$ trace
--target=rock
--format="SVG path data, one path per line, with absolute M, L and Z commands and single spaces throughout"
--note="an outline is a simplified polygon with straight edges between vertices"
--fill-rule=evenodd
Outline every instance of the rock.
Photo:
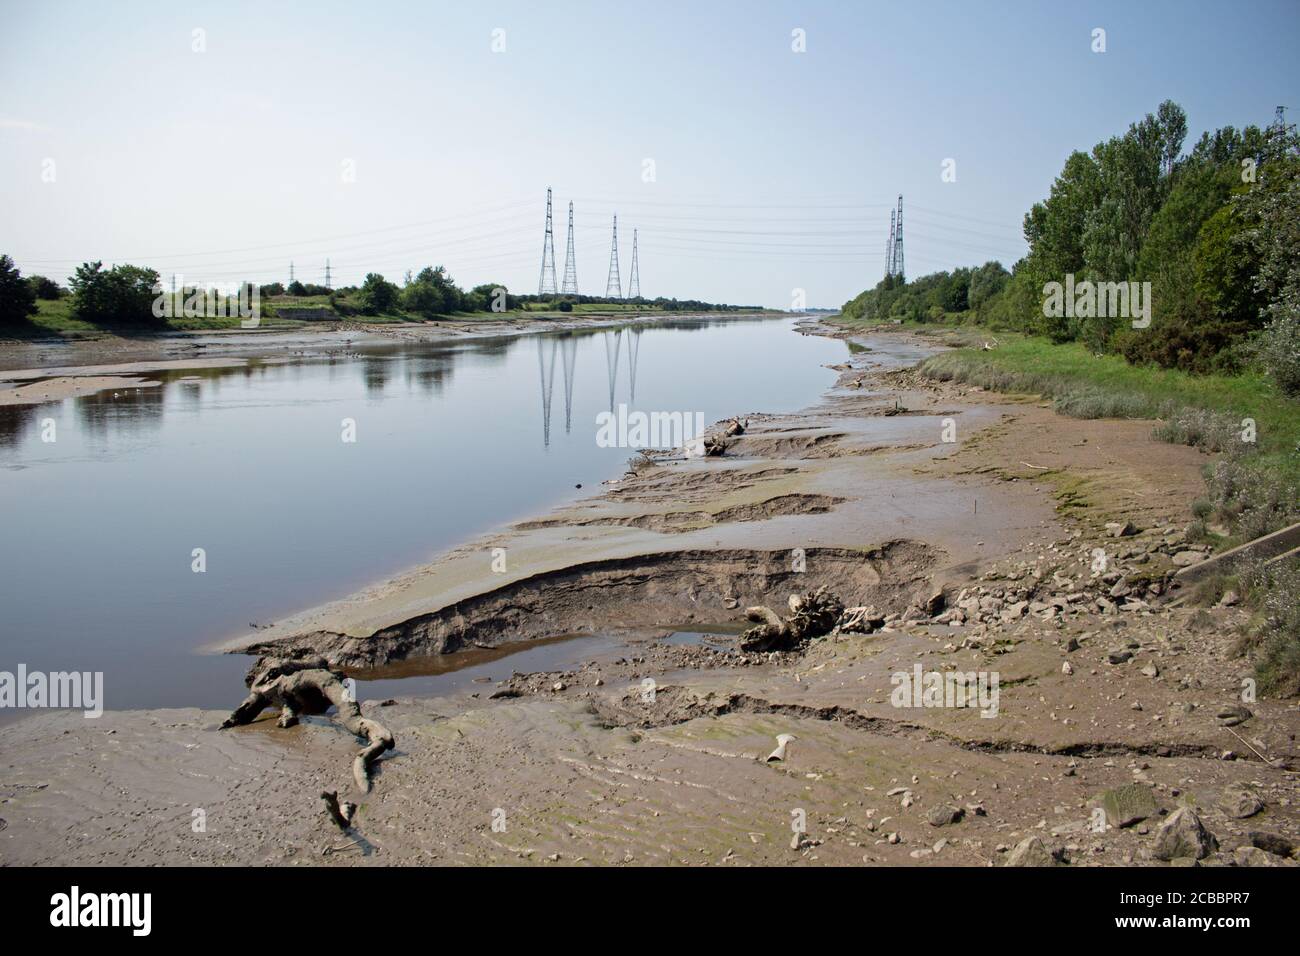
M 870 633 L 882 627 L 886 620 L 886 615 L 874 606 L 859 606 L 845 609 L 839 621 L 840 631 L 846 633 Z
M 1188 567 L 1201 562 L 1205 557 L 1201 552 L 1186 550 L 1175 553 L 1172 558 L 1173 565 L 1180 568 Z
M 1286 860 L 1253 846 L 1239 846 L 1233 852 L 1233 861 L 1236 866 L 1245 867 L 1274 867 L 1292 865 L 1291 861 Z
M 1158 677 L 1159 671 L 1156 665 L 1153 662 L 1149 662 L 1141 668 L 1141 674 L 1152 679 Z
M 942 587 L 936 587 L 928 596 L 924 603 L 925 610 L 932 616 L 940 613 L 945 609 L 947 601 L 945 592 Z
M 1012 867 L 1049 867 L 1056 866 L 1058 861 L 1055 855 L 1048 850 L 1040 837 L 1036 836 L 1031 836 L 1018 843 L 1008 856 L 1003 866 Z
M 1158 829 L 1154 837 L 1153 854 L 1157 859 L 1168 861 L 1188 857 L 1199 860 L 1209 855 L 1218 848 L 1217 840 L 1204 826 L 1195 812 L 1190 807 L 1182 807 L 1174 812 Z
M 1264 807 L 1264 803 L 1252 789 L 1241 783 L 1234 783 L 1225 788 L 1221 794 L 1217 806 L 1228 816 L 1238 819 L 1245 819 L 1261 811 Z
M 1132 651 L 1124 648 L 1112 649 L 1108 654 L 1108 661 L 1113 665 L 1117 665 L 1125 663 L 1134 656 Z
M 1080 646 L 1080 644 L 1077 638 L 1072 636 L 1066 642 L 1064 649 L 1068 653 L 1078 650 Z
M 1290 857 L 1295 851 L 1294 844 L 1288 839 L 1278 834 L 1261 831 L 1252 831 L 1248 835 L 1251 845 L 1266 852 L 1279 856 Z
M 1102 792 L 1100 799 L 1108 823 L 1117 828 L 1126 827 L 1155 815 L 1157 811 L 1156 801 L 1149 788 L 1140 784 L 1129 784 Z
M 1026 614 L 1028 607 L 1028 601 L 1020 601 L 1006 605 L 1000 613 L 1001 619 L 1005 622 L 1012 622 L 1021 618 Z
M 1218 603 L 1218 606 L 1227 607 L 1233 607 L 1240 603 L 1240 595 L 1234 590 L 1227 590 Z
M 1138 529 L 1132 522 L 1128 521 L 1122 522 L 1110 522 L 1106 523 L 1105 528 L 1109 535 L 1116 538 L 1135 535 Z
M 926 816 L 927 821 L 931 826 L 939 827 L 960 822 L 964 815 L 963 809 L 949 805 L 941 805 L 932 809 Z
M 1216 715 L 1219 723 L 1224 726 L 1236 726 L 1250 719 L 1253 715 L 1252 711 L 1242 705 L 1226 705 L 1220 709 Z
M 1073 674 L 1073 667 L 1069 661 L 1062 662 L 1062 667 L 1061 669 L 1062 673 L 1068 676 Z

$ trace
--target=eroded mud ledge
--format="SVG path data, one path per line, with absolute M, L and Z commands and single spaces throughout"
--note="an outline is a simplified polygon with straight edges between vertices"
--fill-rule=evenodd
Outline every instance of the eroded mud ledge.
M 1300 713 L 1291 702 L 1262 700 L 1235 714 L 1247 665 L 1230 647 L 1241 608 L 1165 609 L 1158 601 L 1199 484 L 1200 453 L 1152 440 L 1150 422 L 1065 420 L 1037 400 L 927 382 L 905 371 L 927 348 L 903 333 L 869 335 L 821 406 L 790 416 L 750 415 L 750 429 L 718 460 L 662 463 L 606 485 L 601 494 L 472 543 L 398 579 L 224 643 L 224 651 L 321 652 L 356 669 L 568 630 L 737 621 L 749 602 L 781 605 L 788 591 L 819 583 L 846 588 L 845 603 L 875 600 L 892 618 L 877 632 L 834 634 L 798 652 L 750 659 L 651 641 L 559 671 L 509 676 L 509 657 L 490 685 L 442 697 L 363 701 L 361 709 L 391 729 L 398 748 L 375 764 L 375 782 L 353 821 L 364 842 L 355 852 L 321 856 L 330 828 L 317 794 L 342 785 L 358 743 L 335 724 L 315 717 L 281 730 L 270 712 L 251 726 L 217 733 L 223 713 L 187 710 L 107 713 L 99 722 L 51 712 L 0 730 L 7 761 L 0 853 L 6 862 L 324 864 L 1000 864 L 1013 846 L 1035 838 L 1071 865 L 1166 865 L 1150 854 L 1154 832 L 1176 807 L 1194 807 L 1221 846 L 1203 865 L 1290 865 L 1290 860 L 1252 845 L 1258 832 L 1300 843 L 1295 781 Z M 928 671 L 997 670 L 1002 694 L 995 720 L 968 708 L 901 708 L 890 703 L 893 676 L 919 665 Z M 1133 825 L 1092 827 L 1101 795 L 1127 786 L 1151 795 L 1151 810 Z M 789 811 L 805 809 L 809 832 L 792 846 Z M 783 761 L 766 762 L 778 734 L 793 735 Z M 1113 539 L 1104 522 L 1129 520 L 1137 533 Z M 509 571 L 493 574 L 490 549 L 505 547 Z M 207 834 L 188 826 L 194 806 L 207 809 Z M 956 419 L 959 442 L 940 441 L 942 419 Z M 941 584 L 947 611 L 920 608 Z M 1098 546 L 1112 561 L 1103 574 L 1090 568 Z M 793 572 L 791 549 L 804 548 L 807 572 Z M 506 813 L 505 830 L 491 827 L 496 808 Z
M 504 643 L 557 635 L 623 628 L 666 627 L 681 623 L 720 624 L 739 620 L 743 606 L 766 601 L 770 594 L 825 586 L 840 594 L 852 594 L 862 602 L 888 606 L 903 605 L 926 582 L 933 557 L 926 546 L 900 540 L 867 550 L 812 548 L 798 558 L 792 551 L 684 550 L 589 562 L 534 575 L 360 638 L 324 630 L 245 647 L 245 654 L 322 654 L 341 667 L 366 669 L 424 656 L 448 654 L 468 646 L 496 647 Z

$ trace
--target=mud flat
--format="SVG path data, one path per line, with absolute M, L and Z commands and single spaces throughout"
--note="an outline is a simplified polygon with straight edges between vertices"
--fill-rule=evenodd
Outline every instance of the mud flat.
M 662 457 L 606 484 L 600 494 L 466 545 L 391 582 L 220 643 L 225 652 L 287 657 L 320 654 L 356 676 L 395 673 L 561 635 L 639 635 L 638 642 L 547 671 L 513 675 L 506 655 L 494 680 L 436 696 L 365 700 L 362 708 L 396 735 L 346 839 L 325 818 L 319 792 L 347 788 L 355 739 L 323 717 L 281 730 L 270 712 L 250 727 L 218 731 L 224 712 L 187 710 L 35 715 L 0 730 L 0 859 L 8 863 L 483 864 L 665 864 L 1096 865 L 1166 865 L 1172 811 L 1189 806 L 1216 839 L 1201 865 L 1293 865 L 1282 849 L 1299 841 L 1295 702 L 1241 700 L 1250 661 L 1232 655 L 1233 631 L 1246 614 L 1232 605 L 1198 610 L 1162 604 L 1200 481 L 1201 453 L 1152 440 L 1150 423 L 1066 420 L 1041 402 L 923 380 L 908 370 L 927 350 L 903 332 L 868 333 L 822 404 L 791 416 L 754 415 L 720 458 Z M 679 645 L 657 637 L 686 628 L 739 630 L 745 609 L 822 585 L 851 605 L 876 605 L 886 623 L 866 634 L 835 631 L 798 652 L 756 655 L 726 644 Z M 898 677 L 920 672 L 996 676 L 996 707 L 898 706 Z M 780 734 L 792 735 L 783 760 L 768 762 Z
M 649 313 L 624 316 L 607 315 L 541 319 L 519 317 L 496 320 L 450 320 L 424 323 L 372 324 L 343 321 L 289 330 L 271 328 L 149 333 L 128 336 L 109 333 L 83 338 L 51 338 L 31 340 L 0 340 L 0 383 L 46 378 L 55 375 L 128 374 L 173 368 L 225 367 L 243 364 L 239 357 L 269 358 L 334 353 L 364 346 L 398 343 L 438 342 L 523 335 L 568 330 L 590 330 L 696 319 L 718 322 L 755 319 L 766 314 L 750 313 Z

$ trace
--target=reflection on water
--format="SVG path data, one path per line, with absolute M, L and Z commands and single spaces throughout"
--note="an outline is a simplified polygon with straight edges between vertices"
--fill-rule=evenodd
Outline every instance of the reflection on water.
M 706 422 L 754 411 L 787 411 L 812 403 L 834 379 L 821 365 L 844 359 L 843 342 L 794 334 L 786 320 L 672 321 L 657 326 L 433 343 L 357 346 L 335 354 L 251 361 L 240 367 L 174 370 L 152 376 L 160 386 L 113 390 L 38 406 L 0 408 L 0 671 L 25 663 L 33 670 L 103 670 L 107 707 L 230 706 L 239 698 L 246 658 L 197 655 L 200 645 L 380 580 L 498 525 L 546 510 L 620 473 L 633 450 L 597 446 L 596 414 L 621 401 L 643 411 L 699 410 Z M 41 442 L 41 422 L 55 420 L 58 442 Z M 206 551 L 206 573 L 191 571 L 193 549 Z M 342 419 L 356 421 L 356 443 L 342 441 Z

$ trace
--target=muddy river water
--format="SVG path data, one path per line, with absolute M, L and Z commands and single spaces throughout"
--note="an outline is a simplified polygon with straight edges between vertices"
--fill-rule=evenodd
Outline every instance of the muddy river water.
M 813 403 L 836 379 L 823 365 L 846 360 L 843 341 L 798 334 L 789 319 L 684 321 L 653 326 L 429 343 L 355 346 L 335 353 L 255 360 L 230 368 L 175 369 L 149 375 L 159 386 L 116 389 L 39 405 L 0 408 L 0 670 L 103 672 L 105 708 L 226 707 L 239 695 L 247 658 L 201 653 L 202 646 L 251 626 L 346 594 L 425 560 L 476 535 L 598 490 L 601 481 L 618 476 L 635 450 L 598 440 L 602 411 L 681 412 L 686 423 L 754 412 L 789 412 Z

